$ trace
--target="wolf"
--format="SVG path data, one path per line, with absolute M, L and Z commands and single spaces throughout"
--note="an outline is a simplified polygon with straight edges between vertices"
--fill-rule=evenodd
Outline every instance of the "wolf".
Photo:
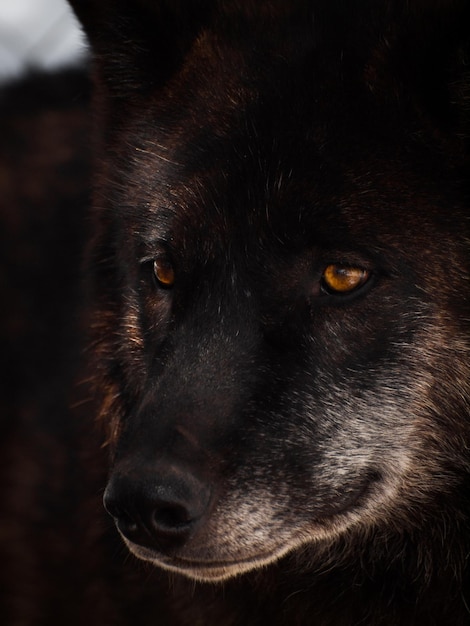
M 95 388 L 102 397 L 98 420 L 106 427 L 110 469 L 103 502 L 130 553 L 171 578 L 174 614 L 167 623 L 201 625 L 429 626 L 470 624 L 470 376 L 470 225 L 470 7 L 467 1 L 333 0 L 71 0 L 88 37 L 93 55 L 95 172 L 92 235 L 88 256 L 94 312 L 92 320 Z

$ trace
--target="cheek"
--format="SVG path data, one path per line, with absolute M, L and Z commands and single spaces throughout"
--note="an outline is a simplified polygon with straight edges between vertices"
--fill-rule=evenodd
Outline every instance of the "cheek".
M 386 376 L 378 376 L 366 386 L 359 387 L 354 381 L 333 382 L 324 375 L 316 378 L 314 389 L 310 392 L 296 392 L 297 401 L 295 411 L 286 422 L 284 440 L 290 448 L 289 456 L 302 466 L 304 475 L 314 484 L 330 489 L 343 489 L 349 482 L 354 483 L 363 473 L 375 473 L 386 476 L 399 473 L 406 473 L 413 451 L 412 441 L 421 392 L 420 384 L 413 388 L 401 372 L 392 372 Z

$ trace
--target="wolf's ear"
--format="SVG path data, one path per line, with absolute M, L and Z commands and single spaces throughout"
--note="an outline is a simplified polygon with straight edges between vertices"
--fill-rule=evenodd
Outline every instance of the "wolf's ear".
M 145 23 L 151 32 L 153 26 L 162 31 L 167 30 L 170 25 L 169 21 L 176 25 L 184 26 L 196 21 L 205 14 L 209 6 L 213 4 L 212 0 L 69 0 L 69 3 L 80 21 L 92 45 L 99 45 L 109 36 L 125 34 L 126 27 L 134 32 L 135 25 Z
M 98 70 L 105 80 L 105 84 L 118 96 L 121 92 L 138 91 L 157 86 L 170 76 L 182 60 L 203 25 L 212 5 L 212 0 L 68 0 L 82 25 L 89 42 Z

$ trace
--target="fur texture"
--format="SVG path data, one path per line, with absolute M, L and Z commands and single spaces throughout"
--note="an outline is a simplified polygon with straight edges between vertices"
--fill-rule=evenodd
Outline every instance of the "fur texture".
M 469 112 L 470 12 L 467 2 L 283 1 L 216 0 L 182 1 L 72 0 L 89 38 L 94 55 L 96 164 L 92 238 L 87 257 L 91 276 L 93 380 L 101 399 L 100 420 L 106 430 L 110 467 L 104 502 L 130 552 L 140 559 L 126 565 L 133 578 L 143 566 L 151 580 L 124 582 L 127 611 L 109 623 L 196 625 L 437 626 L 470 624 L 470 493 Z M 169 616 L 160 615 L 164 594 Z
M 349 9 L 343 2 L 284 2 L 142 3 L 132 8 L 74 3 L 94 46 L 103 160 L 97 188 L 97 230 L 90 257 L 96 270 L 96 352 L 105 390 L 102 417 L 108 425 L 112 467 L 104 502 L 133 554 L 175 573 L 204 582 L 228 581 L 248 572 L 269 581 L 271 566 L 293 581 L 302 575 L 309 581 L 311 603 L 278 622 L 350 623 L 351 609 L 356 623 L 425 624 L 469 621 L 466 594 L 468 541 L 469 418 L 468 91 L 468 9 L 463 3 L 429 5 L 363 2 Z M 359 268 L 368 278 L 360 287 L 339 294 L 325 286 L 325 270 L 332 267 Z M 232 617 L 235 623 L 279 623 L 262 608 L 259 616 Z M 350 596 L 359 588 L 360 605 Z

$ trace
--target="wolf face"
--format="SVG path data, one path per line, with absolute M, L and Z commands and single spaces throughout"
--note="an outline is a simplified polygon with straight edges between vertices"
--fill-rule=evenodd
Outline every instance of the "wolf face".
M 195 579 L 216 582 L 271 563 L 296 550 L 331 550 L 337 540 L 410 533 L 431 523 L 444 526 L 469 470 L 469 327 L 468 182 L 461 109 L 451 97 L 464 63 L 462 38 L 454 38 L 439 64 L 433 62 L 434 30 L 425 31 L 430 40 L 409 59 L 411 42 L 423 37 L 419 19 L 403 28 L 391 5 L 373 9 L 365 2 L 356 16 L 319 2 L 219 3 L 170 8 L 166 4 L 87 8 L 77 0 L 75 9 L 87 27 L 95 53 L 102 162 L 96 193 L 96 234 L 90 255 L 96 278 L 95 350 L 104 393 L 103 416 L 108 428 L 112 467 L 104 501 L 129 549 L 140 558 Z M 449 58 L 454 62 L 453 84 L 447 81 Z

